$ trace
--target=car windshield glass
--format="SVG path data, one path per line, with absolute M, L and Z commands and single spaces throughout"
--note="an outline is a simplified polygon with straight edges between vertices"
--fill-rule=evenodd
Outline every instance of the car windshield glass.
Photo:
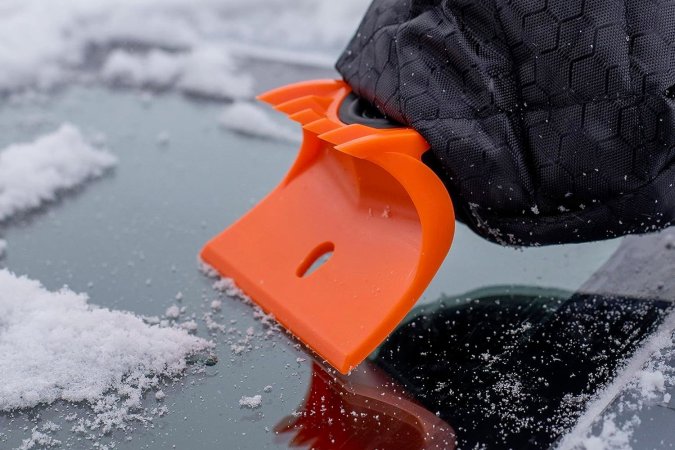
M 484 445 L 499 448 L 542 448 L 554 443 L 573 426 L 591 398 L 612 379 L 623 362 L 660 323 L 675 297 L 664 274 L 665 255 L 648 277 L 636 262 L 616 280 L 601 274 L 628 240 L 620 239 L 577 245 L 516 249 L 485 242 L 460 224 L 450 254 L 418 305 L 388 340 L 347 378 L 330 370 L 248 303 L 214 287 L 214 280 L 200 271 L 196 257 L 203 243 L 240 217 L 277 184 L 296 155 L 298 144 L 255 138 L 221 128 L 217 121 L 221 103 L 187 99 L 176 94 L 152 95 L 90 87 L 74 87 L 44 98 L 18 98 L 0 108 L 0 147 L 31 140 L 63 122 L 74 122 L 91 134 L 100 133 L 119 160 L 118 169 L 81 191 L 70 191 L 50 205 L 1 223 L 0 232 L 10 244 L 1 265 L 39 280 L 51 291 L 67 285 L 76 292 L 88 292 L 92 304 L 152 317 L 177 305 L 181 323 L 195 320 L 197 334 L 215 341 L 216 365 L 194 364 L 199 368 L 180 380 L 163 380 L 160 397 L 148 391 L 134 421 L 109 431 L 72 432 L 80 417 L 89 420 L 96 416 L 89 404 L 61 402 L 0 414 L 0 444 L 13 448 L 49 422 L 57 425 L 48 435 L 72 447 L 115 444 L 115 448 L 287 448 L 290 444 L 308 448 L 427 448 Z M 281 118 L 279 125 L 298 132 Z M 165 412 L 149 414 L 165 405 Z

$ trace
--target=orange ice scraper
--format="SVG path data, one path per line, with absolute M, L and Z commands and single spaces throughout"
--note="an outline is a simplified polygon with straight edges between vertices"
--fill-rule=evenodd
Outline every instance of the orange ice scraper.
M 414 129 L 393 125 L 385 119 L 374 117 L 351 92 L 343 81 L 323 80 L 294 84 L 264 93 L 260 98 L 302 125 L 304 137 L 297 159 L 279 186 L 248 213 L 206 245 L 201 254 L 203 260 L 224 276 L 231 277 L 259 305 L 308 346 L 344 374 L 365 359 L 387 336 L 405 316 L 429 284 L 449 250 L 454 232 L 454 215 L 451 200 L 442 182 L 420 159 L 429 146 Z

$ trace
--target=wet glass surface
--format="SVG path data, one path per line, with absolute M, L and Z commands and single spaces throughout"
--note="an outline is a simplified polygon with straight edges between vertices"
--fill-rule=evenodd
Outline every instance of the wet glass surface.
M 164 388 L 169 414 L 129 432 L 96 439 L 124 448 L 286 448 L 290 442 L 327 448 L 407 448 L 452 448 L 454 435 L 468 443 L 479 432 L 493 445 L 507 439 L 525 439 L 513 431 L 517 425 L 483 414 L 499 402 L 514 403 L 521 394 L 507 389 L 491 401 L 484 394 L 498 385 L 490 373 L 508 374 L 509 364 L 524 365 L 529 355 L 559 350 L 561 359 L 571 356 L 562 349 L 546 347 L 558 341 L 536 337 L 541 333 L 574 339 L 575 316 L 612 310 L 611 304 L 593 303 L 599 310 L 585 311 L 586 303 L 571 295 L 619 246 L 619 240 L 562 247 L 512 249 L 485 242 L 460 225 L 450 254 L 420 303 L 429 310 L 415 310 L 424 333 L 408 336 L 411 324 L 401 328 L 374 358 L 346 380 L 324 371 L 292 340 L 255 319 L 251 306 L 213 290 L 212 281 L 199 271 L 196 257 L 203 243 L 242 215 L 278 183 L 298 150 L 292 145 L 241 136 L 218 128 L 219 103 L 188 101 L 176 95 L 152 96 L 90 88 L 73 88 L 50 97 L 16 102 L 0 107 L 0 147 L 29 140 L 69 120 L 91 136 L 103 132 L 107 148 L 119 157 L 119 167 L 102 179 L 62 196 L 56 203 L 0 225 L 0 234 L 10 245 L 0 265 L 43 282 L 51 290 L 68 284 L 73 290 L 90 294 L 91 303 L 144 315 L 161 315 L 181 292 L 187 318 L 193 315 L 200 325 L 198 335 L 212 338 L 217 344 L 218 364 Z M 0 415 L 1 446 L 16 447 L 35 425 L 51 419 L 64 427 L 54 435 L 72 448 L 90 448 L 92 441 L 71 434 L 64 418 L 71 411 L 86 411 L 85 406 L 60 404 Z M 639 309 L 628 300 L 615 318 L 629 318 L 633 328 L 616 333 L 636 332 L 620 348 L 603 339 L 588 338 L 588 357 L 598 349 L 614 354 L 628 354 L 640 337 L 660 317 L 661 305 L 653 302 Z M 532 375 L 537 374 L 559 389 L 546 395 L 552 405 L 568 390 L 582 396 L 590 389 L 586 384 L 561 384 L 556 376 L 562 372 L 567 381 L 574 366 L 534 365 Z M 203 318 L 212 299 L 224 297 L 223 309 L 212 318 L 231 332 L 208 333 Z M 239 408 L 240 396 L 262 394 L 263 407 L 253 410 Z M 555 414 L 550 404 L 519 405 L 534 414 Z M 457 314 L 456 327 L 444 328 L 447 313 Z M 482 358 L 486 352 L 498 359 L 488 371 Z M 473 382 L 474 374 L 487 388 L 481 389 Z M 161 134 L 169 135 L 168 144 L 162 144 Z M 477 288 L 499 286 L 477 294 Z M 149 395 L 146 404 L 151 407 L 156 400 Z M 487 316 L 475 315 L 479 305 Z M 244 352 L 232 351 L 244 342 Z M 600 372 L 598 383 L 610 372 Z M 475 414 L 486 416 L 476 423 Z M 447 305 L 438 307 L 441 296 Z

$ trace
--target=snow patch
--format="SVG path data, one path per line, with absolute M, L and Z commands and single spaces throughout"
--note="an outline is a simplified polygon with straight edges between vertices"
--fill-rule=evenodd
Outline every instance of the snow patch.
M 239 401 L 240 407 L 254 409 L 259 408 L 262 404 L 262 396 L 258 394 L 253 396 L 242 396 Z
M 581 443 L 581 448 L 588 450 L 623 450 L 631 448 L 630 441 L 630 437 L 632 433 L 632 427 L 628 424 L 622 428 L 617 427 L 613 416 L 604 419 L 600 433 L 596 436 L 588 436 L 583 439 Z
M 54 430 L 49 430 L 49 429 L 41 431 L 36 427 L 34 427 L 29 438 L 23 440 L 21 445 L 17 450 L 30 450 L 36 448 L 44 449 L 45 448 L 52 448 L 61 446 L 62 442 L 52 437 L 49 433 L 51 431 L 56 431 Z
M 14 91 L 27 88 L 47 89 L 70 82 L 100 80 L 134 86 L 171 87 L 204 95 L 229 96 L 251 96 L 251 79 L 239 70 L 231 55 L 268 59 L 266 55 L 277 55 L 285 61 L 304 61 L 304 55 L 316 55 L 311 60 L 334 61 L 356 28 L 370 0 L 346 0 L 338 2 L 318 2 L 314 0 L 229 0 L 64 0 L 3 0 L 0 11 L 0 91 Z M 30 39 L 26 39 L 26 30 L 30 30 Z
M 17 213 L 37 208 L 43 203 L 55 200 L 58 192 L 76 187 L 88 179 L 100 176 L 107 170 L 116 164 L 117 159 L 106 151 L 96 149 L 87 142 L 80 131 L 72 125 L 66 123 L 54 132 L 43 136 L 30 143 L 13 144 L 0 152 L 0 221 L 5 220 Z
M 180 376 L 187 368 L 186 357 L 212 348 L 212 343 L 190 335 L 183 330 L 148 325 L 140 317 L 128 312 L 114 311 L 88 304 L 88 297 L 64 288 L 56 292 L 48 292 L 39 282 L 15 275 L 6 270 L 0 270 L 0 365 L 3 369 L 3 381 L 0 385 L 0 411 L 9 411 L 53 403 L 58 400 L 73 402 L 88 402 L 94 413 L 93 419 L 81 422 L 83 428 L 107 432 L 114 428 L 125 429 L 131 420 L 142 420 L 142 393 L 157 387 L 162 379 Z M 36 442 L 43 438 L 34 434 Z
M 628 450 L 632 448 L 631 441 L 635 428 L 640 424 L 639 413 L 646 405 L 670 402 L 670 395 L 665 391 L 675 387 L 675 366 L 671 363 L 675 358 L 675 313 L 670 313 L 659 328 L 646 342 L 642 347 L 628 362 L 613 382 L 598 394 L 595 400 L 591 402 L 573 430 L 563 438 L 557 448 L 559 450 L 586 449 Z M 635 414 L 620 419 L 607 407 L 616 400 L 620 411 L 635 411 Z
M 663 393 L 665 390 L 665 378 L 663 373 L 659 370 L 654 371 L 648 370 L 641 370 L 637 376 L 638 384 L 641 391 L 642 398 L 649 400 L 657 399 L 657 392 Z
M 297 143 L 301 141 L 301 135 L 300 131 L 282 125 L 273 120 L 264 109 L 252 103 L 244 102 L 236 102 L 225 107 L 222 112 L 219 118 L 219 123 L 222 127 L 245 135 L 267 139 L 287 141 L 288 142 Z

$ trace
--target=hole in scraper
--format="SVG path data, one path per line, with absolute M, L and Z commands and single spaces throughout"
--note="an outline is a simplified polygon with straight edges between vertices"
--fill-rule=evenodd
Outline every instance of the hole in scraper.
M 299 277 L 305 277 L 310 275 L 328 261 L 333 254 L 334 250 L 334 244 L 330 242 L 325 242 L 313 249 L 298 268 L 296 274 Z

